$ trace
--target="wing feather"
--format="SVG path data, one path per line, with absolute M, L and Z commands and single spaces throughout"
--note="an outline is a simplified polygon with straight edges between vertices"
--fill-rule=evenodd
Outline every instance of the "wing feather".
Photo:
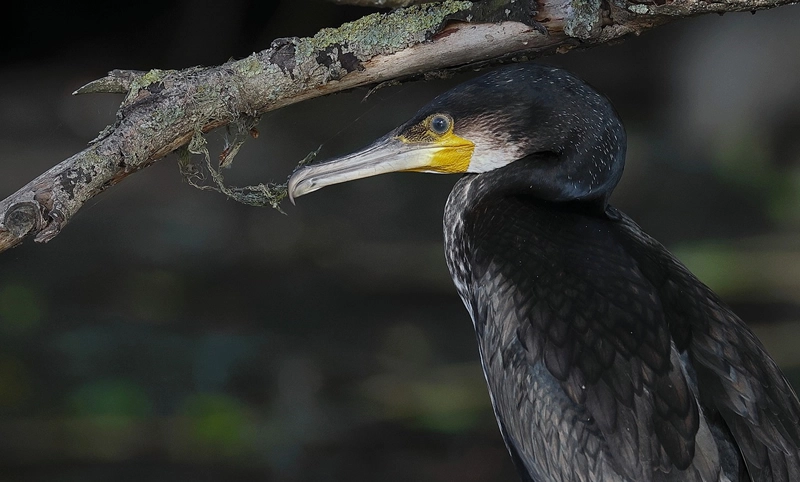
M 698 403 L 681 368 L 659 293 L 619 241 L 607 220 L 580 217 L 577 223 L 573 213 L 531 213 L 525 202 L 503 202 L 468 220 L 465 226 L 471 245 L 463 248 L 471 267 L 466 300 L 470 305 L 485 360 L 501 361 L 484 365 L 497 412 L 519 456 L 533 472 L 554 470 L 563 463 L 572 468 L 590 446 L 594 448 L 594 480 L 716 480 L 720 471 L 715 448 L 704 448 L 698 459 L 695 444 L 702 423 Z M 712 462 L 692 465 L 701 458 Z
M 709 411 L 717 411 L 725 422 L 741 453 L 753 482 L 800 481 L 800 402 L 774 361 L 750 329 L 706 286 L 699 281 L 659 243 L 647 235 L 630 218 L 620 215 L 622 228 L 627 236 L 627 249 L 636 257 L 646 276 L 657 283 L 659 294 L 664 303 L 673 339 L 679 347 L 687 352 L 697 375 L 700 399 Z

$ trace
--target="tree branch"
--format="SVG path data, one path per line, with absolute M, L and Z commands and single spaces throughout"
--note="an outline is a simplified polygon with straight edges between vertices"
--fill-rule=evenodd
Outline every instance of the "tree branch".
M 414 4 L 429 3 L 436 1 L 437 0 L 329 0 L 336 4 L 349 5 L 365 7 L 386 8 L 394 8 L 407 7 Z
M 236 123 L 247 128 L 263 113 L 300 101 L 369 84 L 419 77 L 425 73 L 510 60 L 524 60 L 550 53 L 588 47 L 622 38 L 679 18 L 714 12 L 753 11 L 794 3 L 790 0 L 656 0 L 652 3 L 636 3 L 623 0 L 532 0 L 470 2 L 449 0 L 441 3 L 426 3 L 384 13 L 370 15 L 335 29 L 324 29 L 311 38 L 287 38 L 275 40 L 269 49 L 216 67 L 168 71 L 152 70 L 148 72 L 117 70 L 77 90 L 76 94 L 107 92 L 127 94 L 118 111 L 115 124 L 107 128 L 83 150 L 48 170 L 0 203 L 0 252 L 16 245 L 29 235 L 37 241 L 50 241 L 69 222 L 85 202 L 111 186 L 216 127 Z M 230 152 L 222 162 L 230 162 Z

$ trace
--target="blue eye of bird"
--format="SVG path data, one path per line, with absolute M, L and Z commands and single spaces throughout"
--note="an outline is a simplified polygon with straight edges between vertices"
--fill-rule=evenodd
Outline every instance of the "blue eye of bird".
M 431 119 L 430 123 L 430 127 L 432 131 L 438 134 L 442 134 L 446 133 L 449 129 L 450 125 L 450 120 L 446 116 L 442 115 L 436 115 Z

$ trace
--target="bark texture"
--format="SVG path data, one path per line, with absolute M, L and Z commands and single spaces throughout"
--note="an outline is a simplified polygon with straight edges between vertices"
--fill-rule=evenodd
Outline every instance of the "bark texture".
M 335 29 L 323 29 L 311 38 L 284 38 L 275 40 L 268 49 L 220 66 L 180 70 L 112 71 L 106 76 L 79 89 L 76 94 L 109 92 L 126 94 L 113 123 L 84 149 L 58 164 L 0 202 L 0 252 L 16 245 L 30 235 L 37 241 L 50 241 L 69 222 L 86 201 L 130 175 L 185 145 L 192 152 L 202 151 L 202 133 L 235 122 L 246 133 L 261 114 L 303 100 L 364 85 L 415 78 L 439 71 L 513 60 L 527 60 L 545 54 L 589 47 L 641 32 L 676 19 L 700 14 L 759 10 L 794 3 L 790 0 L 657 0 L 640 3 L 623 0 L 487 0 L 474 2 L 450 0 L 439 3 L 424 3 L 383 13 L 371 14 Z M 222 155 L 220 163 L 229 162 L 236 149 Z

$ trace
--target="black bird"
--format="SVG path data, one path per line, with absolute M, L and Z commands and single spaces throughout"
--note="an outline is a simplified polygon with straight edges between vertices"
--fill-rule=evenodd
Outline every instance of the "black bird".
M 486 381 L 502 435 L 523 480 L 540 482 L 571 481 L 800 481 L 800 402 L 778 367 L 748 327 L 702 282 L 627 216 L 607 203 L 623 172 L 627 134 L 609 101 L 576 77 L 558 68 L 533 64 L 520 64 L 499 69 L 467 82 L 436 98 L 406 123 L 359 152 L 296 171 L 289 180 L 289 194 L 292 199 L 336 183 L 394 171 L 465 173 L 451 192 L 445 208 L 444 229 L 446 260 L 456 287 L 473 320 Z

